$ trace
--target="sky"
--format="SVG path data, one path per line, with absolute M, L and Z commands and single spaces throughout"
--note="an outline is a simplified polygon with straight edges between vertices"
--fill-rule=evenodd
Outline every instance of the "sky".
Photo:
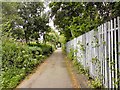
M 50 10 L 48 3 L 49 4 L 50 3 L 49 0 L 47 0 L 47 2 L 46 0 L 44 4 L 45 6 L 45 12 L 51 11 Z M 54 27 L 53 19 L 52 21 L 50 18 L 49 22 L 49 26 L 54 30 L 57 32 L 59 31 Z
M 44 5 L 45 5 L 45 12 L 51 11 L 50 10 L 47 0 Z M 55 29 L 54 24 L 52 20 L 49 21 L 49 26 L 50 26 L 54 29 Z

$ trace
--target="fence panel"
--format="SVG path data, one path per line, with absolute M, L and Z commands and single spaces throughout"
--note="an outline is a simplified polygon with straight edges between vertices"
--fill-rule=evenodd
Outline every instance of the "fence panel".
M 89 37 L 90 32 L 89 32 L 87 33 L 86 34 L 86 41 L 85 45 L 86 49 L 85 48 L 86 52 L 85 50 L 86 54 L 85 52 L 86 56 L 86 66 L 89 70 L 90 66 L 90 62 L 89 64 L 90 60 L 90 54 L 89 56 L 90 52 L 89 54 L 90 50 L 89 45 L 89 41 L 90 35 Z
M 118 35 L 117 33 L 118 37 L 118 71 L 119 75 L 118 73 L 118 79 L 120 79 L 120 18 L 118 17 L 117 16 L 118 29 Z M 120 87 L 120 82 L 119 80 L 118 87 L 119 89 Z
M 112 76 L 111 71 L 112 73 L 111 66 L 111 34 L 110 21 L 108 23 L 108 53 L 109 51 L 108 56 L 108 68 L 109 80 L 109 86 L 108 84 L 109 88 L 112 88 Z
M 79 36 L 77 39 L 77 58 L 78 62 L 81 62 L 82 64 L 81 58 L 82 58 L 81 54 L 80 45 L 82 41 L 82 36 Z
M 78 62 L 79 62 L 83 65 L 85 69 L 89 69 L 89 74 L 94 78 L 98 77 L 102 82 L 103 85 L 107 88 L 120 88 L 120 81 L 119 83 L 120 75 L 120 18 L 118 17 L 111 20 L 101 25 L 95 30 L 89 31 L 89 32 L 82 35 L 66 43 L 66 52 L 69 53 L 71 48 L 73 48 L 73 49 L 78 51 L 73 54 L 77 57 Z
M 93 62 L 92 64 L 92 59 L 94 56 L 93 43 L 93 39 L 94 31 L 92 31 L 94 30 L 90 31 L 90 49 L 89 54 L 90 52 L 90 73 L 91 77 L 94 77 L 94 72 L 95 68 Z

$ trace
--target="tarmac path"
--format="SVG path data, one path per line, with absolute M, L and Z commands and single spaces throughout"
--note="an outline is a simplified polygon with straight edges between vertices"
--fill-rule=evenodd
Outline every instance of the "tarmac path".
M 39 66 L 38 67 L 36 71 L 31 75 L 27 77 L 28 78 L 24 80 L 16 87 L 19 88 L 73 88 L 73 84 L 69 73 L 68 72 L 66 63 L 64 59 L 64 57 L 62 53 L 62 51 L 60 48 L 58 49 L 49 57 L 47 59 L 44 63 Z

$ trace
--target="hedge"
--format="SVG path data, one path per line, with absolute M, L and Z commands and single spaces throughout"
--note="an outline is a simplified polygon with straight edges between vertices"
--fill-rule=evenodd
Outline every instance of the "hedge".
M 25 76 L 32 72 L 32 71 L 36 66 L 42 62 L 43 62 L 44 58 L 45 57 L 50 53 L 54 52 L 53 51 L 52 47 L 49 45 L 42 45 L 44 44 L 37 46 L 32 46 L 25 44 L 24 45 L 19 42 L 14 42 L 16 41 L 6 38 L 5 38 L 2 43 L 2 75 L 1 73 L 0 77 L 2 77 L 2 82 L 1 82 L 2 84 L 1 88 L 14 88 L 19 84 L 21 80 L 25 78 Z

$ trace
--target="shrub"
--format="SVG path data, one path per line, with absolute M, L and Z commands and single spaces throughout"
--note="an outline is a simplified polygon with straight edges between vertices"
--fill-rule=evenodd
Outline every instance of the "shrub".
M 99 88 L 97 89 L 102 88 L 103 88 L 101 81 L 97 78 L 94 78 L 96 79 L 92 81 L 91 86 L 93 88 L 97 88 L 95 89 Z
M 39 43 L 33 42 L 28 43 L 29 46 L 34 46 L 41 47 L 41 44 Z
M 33 69 L 34 64 L 31 64 L 32 60 L 32 54 L 28 47 L 28 46 L 20 44 L 22 43 L 17 43 L 13 40 L 7 39 L 9 38 L 4 38 L 4 40 L 2 44 L 2 72 L 3 70 L 2 75 L 2 88 L 14 88 L 23 77 L 32 69 Z M 27 69 L 30 68 L 30 70 Z
M 54 51 L 54 47 L 50 45 L 47 45 L 47 44 L 42 44 L 42 43 L 33 43 L 33 42 L 29 43 L 28 45 L 33 47 L 34 46 L 35 46 L 33 49 L 35 49 L 35 47 L 38 47 L 42 49 L 41 51 L 43 55 L 47 55 L 51 53 Z M 38 48 L 37 48 L 38 49 Z M 39 50 L 38 50 L 39 51 Z
M 71 60 L 75 59 L 74 58 L 74 51 L 71 47 L 69 54 L 68 52 L 68 58 Z
M 42 49 L 43 55 L 48 55 L 48 54 L 53 52 L 52 46 L 44 44 L 40 45 L 42 46 Z
M 42 49 L 38 47 L 34 46 L 35 47 L 29 47 L 29 48 L 32 52 L 33 59 L 34 57 L 35 59 L 37 55 L 42 55 Z
M 46 57 L 43 55 L 47 55 L 53 51 L 51 46 L 47 45 L 43 45 L 39 44 L 38 46 L 35 46 L 36 44 L 33 46 L 29 46 L 25 44 L 24 45 L 18 42 L 15 42 L 14 40 L 7 38 L 3 38 L 2 49 L 2 73 L 0 77 L 2 76 L 2 87 L 0 88 L 15 88 L 19 83 L 27 74 L 31 73 L 31 72 L 39 63 L 43 62 L 43 58 Z

